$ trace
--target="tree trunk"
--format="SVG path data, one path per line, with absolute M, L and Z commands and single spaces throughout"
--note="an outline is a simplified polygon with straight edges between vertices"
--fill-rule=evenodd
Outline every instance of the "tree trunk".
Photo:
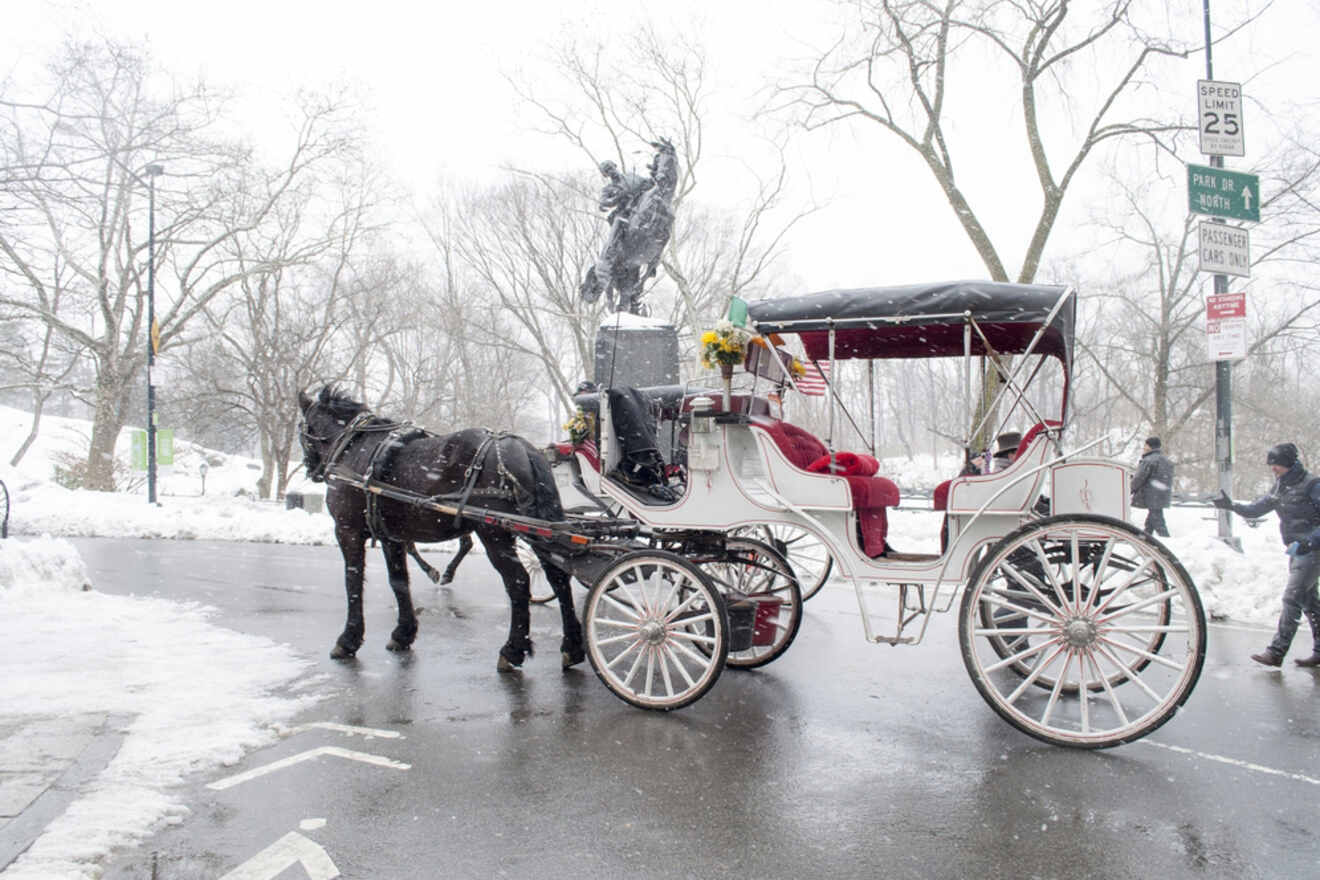
M 119 376 L 117 371 L 103 369 L 98 379 L 92 433 L 88 453 L 85 484 L 86 488 L 101 491 L 112 491 L 116 489 L 114 478 L 114 456 L 116 441 L 124 425 L 124 418 L 131 385 L 128 377 Z
M 16 468 L 38 435 L 44 404 L 47 396 L 35 390 L 33 396 L 34 410 L 29 432 L 9 462 L 11 466 Z

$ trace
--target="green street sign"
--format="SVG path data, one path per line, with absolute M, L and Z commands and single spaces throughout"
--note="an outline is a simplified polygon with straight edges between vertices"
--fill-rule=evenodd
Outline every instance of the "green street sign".
M 1260 222 L 1260 201 L 1259 178 L 1255 175 L 1230 171 L 1220 168 L 1188 164 L 1189 211 L 1196 213 L 1252 222 Z

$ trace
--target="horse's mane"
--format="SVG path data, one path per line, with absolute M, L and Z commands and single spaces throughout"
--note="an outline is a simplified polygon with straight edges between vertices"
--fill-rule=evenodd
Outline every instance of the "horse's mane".
M 367 408 L 364 404 L 352 398 L 339 386 L 327 385 L 322 388 L 318 396 L 318 403 L 330 412 L 334 417 L 347 421 L 356 416 Z

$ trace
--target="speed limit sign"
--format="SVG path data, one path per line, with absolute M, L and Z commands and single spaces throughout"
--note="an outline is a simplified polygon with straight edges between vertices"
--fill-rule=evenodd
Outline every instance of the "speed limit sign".
M 1241 157 L 1245 155 L 1242 113 L 1241 85 L 1237 83 L 1207 80 L 1199 80 L 1197 92 L 1199 121 L 1200 150 L 1203 154 Z

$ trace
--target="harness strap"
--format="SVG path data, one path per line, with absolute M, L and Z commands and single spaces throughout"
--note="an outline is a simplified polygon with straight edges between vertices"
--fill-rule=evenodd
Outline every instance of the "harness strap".
M 390 432 L 373 450 L 366 469 L 365 476 L 368 483 L 380 482 L 392 463 L 394 455 L 414 439 L 426 435 L 425 431 L 414 426 L 396 424 Z M 397 540 L 390 535 L 385 527 L 379 507 L 379 495 L 368 491 L 365 495 L 365 515 L 369 532 L 374 540 Z M 426 563 L 422 562 L 423 570 L 427 568 Z

